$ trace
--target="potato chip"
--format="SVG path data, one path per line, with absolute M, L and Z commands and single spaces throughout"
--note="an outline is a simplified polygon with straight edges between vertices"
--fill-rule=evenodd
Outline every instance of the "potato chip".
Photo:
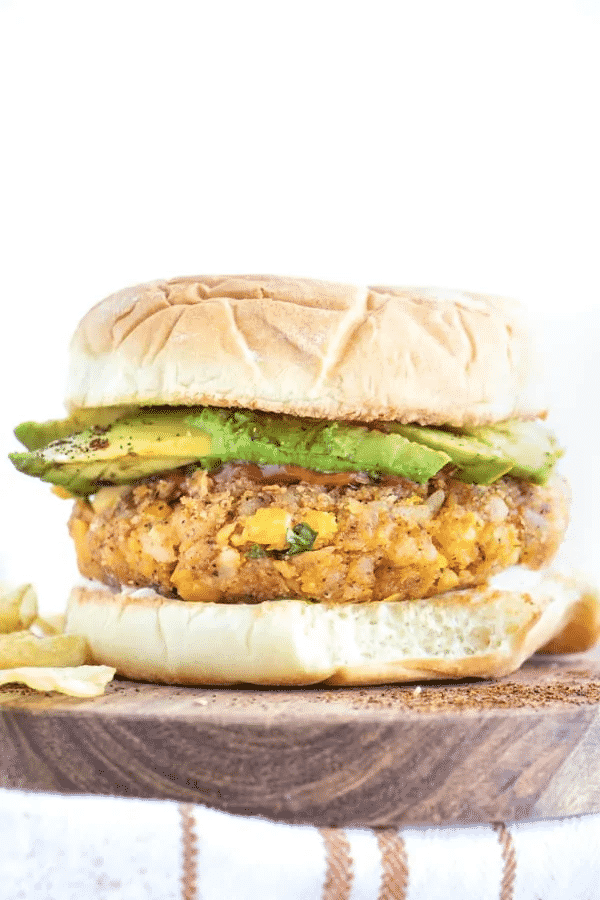
M 63 614 L 57 614 L 45 617 L 37 616 L 30 625 L 30 630 L 35 634 L 41 636 L 49 636 L 63 633 L 65 624 L 66 616 Z
M 107 684 L 115 675 L 115 669 L 107 666 L 91 666 L 84 665 L 73 667 L 35 667 L 27 666 L 0 670 L 0 685 L 15 683 L 19 683 L 39 691 L 49 692 L 53 691 L 76 697 L 95 697 L 104 693 Z
M 7 669 L 15 667 L 32 666 L 36 667 L 79 666 L 88 662 L 88 649 L 86 639 L 78 635 L 61 634 L 39 637 L 29 631 L 21 630 L 6 634 L 0 634 L 0 669 Z
M 65 618 L 63 614 L 44 617 L 38 615 L 37 595 L 31 584 L 23 584 L 15 587 L 0 582 L 0 685 L 19 683 L 38 691 L 57 692 L 76 697 L 95 697 L 104 693 L 106 685 L 115 675 L 115 669 L 107 666 L 86 665 L 89 655 L 86 639 L 81 636 L 63 633 Z
M 37 595 L 31 584 L 24 584 L 16 586 L 10 586 L 4 583 L 0 583 L 0 634 L 5 634 L 29 627 L 37 615 L 38 610 Z

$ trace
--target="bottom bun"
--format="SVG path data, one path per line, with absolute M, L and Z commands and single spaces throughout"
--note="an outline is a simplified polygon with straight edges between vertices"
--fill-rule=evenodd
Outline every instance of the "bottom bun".
M 600 628 L 600 601 L 587 583 L 557 574 L 541 575 L 527 591 L 498 589 L 492 585 L 447 593 L 428 599 L 333 605 L 292 599 L 251 604 L 228 604 L 184 601 L 162 597 L 153 591 L 124 589 L 118 593 L 93 581 L 73 588 L 67 608 L 66 630 L 87 638 L 93 662 L 115 667 L 119 674 L 136 680 L 187 685 L 228 685 L 244 683 L 267 686 L 316 684 L 355 685 L 472 677 L 499 677 L 515 671 L 533 653 L 568 631 L 583 602 L 593 611 L 594 635 L 588 628 L 579 650 L 586 649 L 597 639 Z

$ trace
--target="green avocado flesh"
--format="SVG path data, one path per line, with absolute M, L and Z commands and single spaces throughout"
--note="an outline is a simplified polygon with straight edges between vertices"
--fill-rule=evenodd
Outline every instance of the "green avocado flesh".
M 102 427 L 110 424 L 132 412 L 123 406 L 117 407 L 96 408 L 89 410 L 80 410 L 77 415 L 66 419 L 45 421 L 41 423 L 30 421 L 22 423 L 14 429 L 14 434 L 28 450 L 36 450 L 44 447 L 51 442 L 68 437 L 88 427 Z
M 390 423 L 389 430 L 398 433 L 411 440 L 418 441 L 431 448 L 446 452 L 458 469 L 457 476 L 468 483 L 490 484 L 507 473 L 540 484 L 545 482 L 562 452 L 552 434 L 537 422 L 525 422 L 512 420 L 491 426 L 466 428 L 457 433 L 427 427 Z
M 176 407 L 170 409 L 149 407 L 124 416 L 121 410 L 103 411 L 101 422 L 81 429 L 90 416 L 41 423 L 27 422 L 15 428 L 15 434 L 30 452 L 9 454 L 14 466 L 22 472 L 63 487 L 74 494 L 89 495 L 108 484 L 124 484 L 190 464 L 212 469 L 228 461 L 239 460 L 265 465 L 295 465 L 322 472 L 362 471 L 374 476 L 399 475 L 423 484 L 450 462 L 456 468 L 456 476 L 472 483 L 489 484 L 507 473 L 543 484 L 561 452 L 553 436 L 539 423 L 504 422 L 500 425 L 466 430 L 460 434 L 440 429 L 380 422 L 377 427 L 301 418 L 239 409 Z

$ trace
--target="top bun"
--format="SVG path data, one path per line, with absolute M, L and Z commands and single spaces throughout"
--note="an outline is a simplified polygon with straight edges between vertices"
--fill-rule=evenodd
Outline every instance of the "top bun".
M 66 404 L 72 412 L 83 408 L 128 405 L 206 405 L 251 408 L 318 418 L 366 421 L 384 420 L 458 426 L 483 424 L 511 418 L 531 418 L 545 414 L 539 400 L 528 328 L 523 324 L 521 308 L 514 301 L 473 293 L 426 288 L 362 287 L 306 279 L 256 275 L 187 277 L 146 283 L 116 293 L 94 306 L 81 321 L 72 340 Z

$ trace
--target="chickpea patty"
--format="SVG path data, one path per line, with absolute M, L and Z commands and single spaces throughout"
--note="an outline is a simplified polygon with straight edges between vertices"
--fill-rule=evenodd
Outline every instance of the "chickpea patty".
M 468 485 L 452 477 L 452 469 L 444 470 L 423 486 L 399 477 L 375 481 L 362 474 L 328 483 L 326 477 L 298 480 L 298 470 L 274 475 L 255 466 L 231 463 L 216 471 L 173 472 L 128 487 L 102 489 L 93 499 L 76 501 L 69 525 L 82 575 L 108 584 L 151 587 L 163 594 L 191 601 L 250 602 L 295 596 L 335 603 L 354 603 L 374 600 L 419 598 L 483 583 L 492 575 L 517 563 L 536 569 L 549 563 L 560 545 L 567 525 L 569 498 L 566 482 L 555 476 L 544 487 L 506 476 L 490 486 Z M 300 534 L 305 543 L 295 544 L 295 534 Z

